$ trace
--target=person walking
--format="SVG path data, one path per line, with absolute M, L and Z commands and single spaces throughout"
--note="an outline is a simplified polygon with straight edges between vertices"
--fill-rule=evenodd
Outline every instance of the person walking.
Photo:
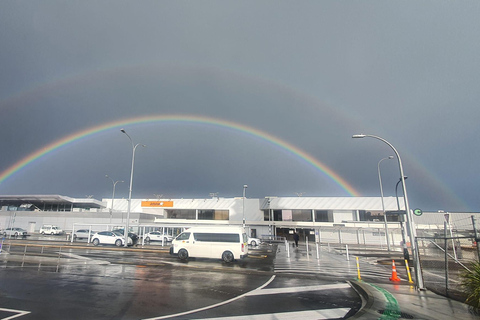
M 294 231 L 293 238 L 295 242 L 295 247 L 299 248 L 298 247 L 299 235 L 295 232 L 297 231 Z

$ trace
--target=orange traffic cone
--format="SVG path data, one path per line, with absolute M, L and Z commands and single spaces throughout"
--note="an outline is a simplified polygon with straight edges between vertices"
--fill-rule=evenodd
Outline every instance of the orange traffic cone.
M 392 260 L 392 277 L 389 278 L 390 281 L 396 282 L 400 282 L 402 280 L 397 276 L 396 265 L 395 267 L 395 262 L 396 261 Z

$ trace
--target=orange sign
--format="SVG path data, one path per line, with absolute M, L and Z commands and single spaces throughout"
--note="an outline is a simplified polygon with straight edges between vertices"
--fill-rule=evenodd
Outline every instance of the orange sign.
M 142 207 L 173 207 L 173 201 L 142 201 L 141 204 Z

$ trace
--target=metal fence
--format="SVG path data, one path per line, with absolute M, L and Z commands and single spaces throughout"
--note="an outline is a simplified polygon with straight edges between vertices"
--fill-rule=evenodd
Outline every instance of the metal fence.
M 417 236 L 416 243 L 418 247 L 419 257 L 424 280 L 424 284 L 426 288 L 439 294 L 459 300 L 463 300 L 466 298 L 461 285 L 461 274 L 470 270 L 471 264 L 480 260 L 474 235 L 456 236 L 450 236 L 445 228 L 443 235 L 435 234 L 432 236 Z

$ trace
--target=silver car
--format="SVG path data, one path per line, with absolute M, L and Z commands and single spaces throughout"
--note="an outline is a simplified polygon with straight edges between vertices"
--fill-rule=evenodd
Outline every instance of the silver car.
M 254 238 L 248 237 L 247 244 L 252 246 L 256 246 L 261 244 L 261 240 L 257 238 Z
M 19 228 L 6 228 L 5 230 L 4 228 L 3 235 L 6 236 L 12 236 L 16 237 L 21 236 L 25 236 L 27 235 L 27 231 L 25 229 Z
M 90 231 L 88 230 L 90 229 L 80 229 L 76 231 L 75 231 L 73 235 L 74 240 L 81 239 L 89 239 L 89 233 L 91 238 L 95 233 L 96 232 Z
M 173 239 L 173 237 L 169 235 L 161 233 L 162 232 L 157 231 L 153 231 L 146 234 L 145 235 L 145 240 L 146 242 L 155 241 L 160 241 L 171 242 Z

